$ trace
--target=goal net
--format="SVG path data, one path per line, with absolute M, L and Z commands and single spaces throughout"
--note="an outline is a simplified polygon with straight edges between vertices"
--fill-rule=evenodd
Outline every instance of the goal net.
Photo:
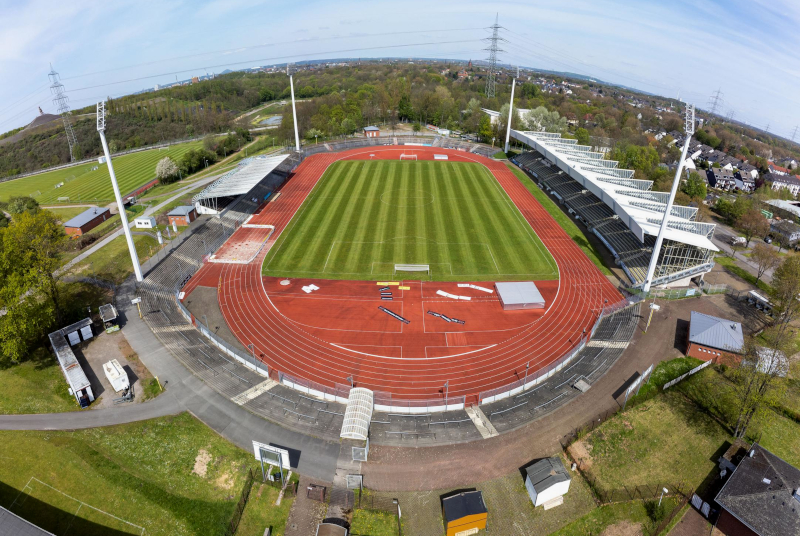
M 415 154 L 401 154 L 399 159 L 402 160 L 412 160 L 416 161 L 417 159 L 417 155 Z
M 394 269 L 393 276 L 399 272 L 424 272 L 430 275 L 430 268 L 428 264 L 395 264 Z

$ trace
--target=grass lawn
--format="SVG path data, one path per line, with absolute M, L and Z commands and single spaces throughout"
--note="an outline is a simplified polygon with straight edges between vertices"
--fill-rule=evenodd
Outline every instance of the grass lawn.
M 714 258 L 714 262 L 715 262 L 725 267 L 731 273 L 743 279 L 753 286 L 756 286 L 756 277 L 744 269 L 737 265 L 735 259 L 725 256 L 718 256 Z M 760 279 L 757 286 L 760 289 L 767 292 L 771 292 L 772 287 Z
M 127 244 L 124 236 L 118 236 L 109 243 L 84 259 L 70 269 L 69 274 L 87 277 L 93 276 L 108 281 L 120 284 L 133 272 L 133 268 L 128 250 Z M 140 263 L 144 262 L 159 250 L 159 245 L 156 239 L 150 236 L 140 235 L 132 235 Z
M 41 204 L 57 203 L 59 198 L 68 197 L 70 203 L 84 203 L 105 204 L 114 200 L 107 164 L 91 163 L 39 174 L 33 176 L 0 183 L 0 201 L 7 201 L 12 196 L 32 196 Z M 202 148 L 202 141 L 171 145 L 168 149 L 156 149 L 134 153 L 113 158 L 114 169 L 122 196 L 126 195 L 155 178 L 155 165 L 161 159 L 168 156 L 177 161 L 187 150 Z
M 674 359 L 660 362 L 653 370 L 649 379 L 646 383 L 639 388 L 638 395 L 630 397 L 629 401 L 648 398 L 662 391 L 663 385 L 687 372 L 703 363 L 701 360 L 691 357 L 680 357 Z
M 53 208 L 45 209 L 55 214 L 59 220 L 63 223 L 84 212 L 91 207 L 85 206 L 83 207 Z
M 237 536 L 262 536 L 266 527 L 271 527 L 270 536 L 283 536 L 288 515 L 294 498 L 284 496 L 279 506 L 275 506 L 280 490 L 274 487 L 265 485 L 259 481 L 260 475 L 260 469 L 256 481 L 253 485 L 247 505 L 237 530 Z M 293 472 L 291 482 L 297 481 L 297 476 Z
M 351 536 L 396 536 L 398 530 L 396 516 L 390 513 L 358 509 L 354 509 L 350 530 Z
M 432 280 L 556 279 L 556 264 L 538 237 L 487 169 L 480 164 L 424 161 L 352 161 L 335 163 L 328 169 L 265 259 L 262 273 L 272 276 L 297 276 L 366 280 L 392 277 L 395 263 L 430 265 Z M 397 277 L 408 279 L 428 279 L 428 274 L 410 272 Z
M 648 515 L 646 503 L 642 501 L 633 501 L 629 502 L 607 505 L 594 509 L 591 513 L 570 524 L 552 535 L 555 536 L 590 536 L 603 534 L 608 527 L 616 525 L 620 530 L 627 526 L 640 524 L 644 528 L 654 529 L 656 524 Z M 662 505 L 666 514 L 678 505 L 678 498 L 664 498 Z M 623 530 L 615 531 L 611 530 L 609 534 L 641 534 L 641 531 L 632 531 L 628 532 Z
M 68 387 L 60 368 L 53 354 L 44 348 L 38 348 L 30 360 L 0 370 L 0 414 L 19 414 L 75 411 L 80 409 L 75 400 L 67 391 Z
M 539 188 L 525 173 L 512 164 L 507 164 L 509 168 L 518 178 L 522 183 L 582 250 L 587 256 L 601 271 L 605 275 L 612 275 L 611 270 L 605 265 L 599 252 L 588 240 L 584 233 L 571 218 L 560 209 L 558 205 L 549 198 L 546 193 Z
M 666 486 L 683 482 L 694 488 L 698 487 L 710 472 L 714 470 L 719 452 L 731 438 L 727 430 L 716 421 L 701 411 L 690 401 L 676 392 L 667 391 L 662 395 L 647 401 L 605 422 L 582 441 L 591 457 L 589 472 L 603 489 L 611 490 L 643 485 L 653 487 Z
M 2 431 L 0 435 L 0 505 L 53 533 L 66 536 L 123 534 L 169 535 L 217 534 L 232 516 L 248 468 L 253 465 L 252 454 L 240 449 L 219 436 L 189 414 L 185 414 L 118 426 L 69 432 L 39 431 Z M 275 526 L 284 526 L 285 518 L 282 504 L 281 513 L 275 517 Z

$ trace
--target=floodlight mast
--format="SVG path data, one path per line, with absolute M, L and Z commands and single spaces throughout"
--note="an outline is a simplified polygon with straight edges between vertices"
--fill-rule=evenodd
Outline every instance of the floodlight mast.
M 682 150 L 681 156 L 665 211 L 650 261 L 647 274 L 642 289 L 644 293 L 649 292 L 651 286 L 665 231 L 667 227 L 677 189 L 681 181 L 681 176 L 684 168 L 690 142 L 695 130 L 695 110 L 694 105 L 687 104 L 685 115 L 685 128 L 686 138 Z
M 97 102 L 97 129 L 99 133 L 110 176 L 113 189 L 118 207 L 123 229 L 125 235 L 132 261 L 137 282 L 142 282 L 143 278 L 138 256 L 132 237 L 114 170 L 112 163 L 111 156 L 104 133 L 105 127 L 105 102 Z
M 517 72 L 516 76 L 512 80 L 511 96 L 510 101 L 509 114 L 505 143 L 504 152 L 508 153 L 509 149 L 510 135 L 511 125 L 513 114 L 513 103 L 516 80 L 519 76 L 519 68 L 517 68 Z
M 291 70 L 289 65 L 287 63 L 287 73 L 290 78 L 290 86 L 292 105 L 294 128 L 295 139 L 296 145 L 296 150 L 299 154 L 300 150 L 300 146 L 297 117 L 295 102 L 295 97 L 293 87 L 293 74 Z

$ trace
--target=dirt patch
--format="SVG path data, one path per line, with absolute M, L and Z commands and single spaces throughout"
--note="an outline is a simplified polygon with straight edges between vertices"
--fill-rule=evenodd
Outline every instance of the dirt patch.
M 580 440 L 572 444 L 568 449 L 571 455 L 579 464 L 582 470 L 589 469 L 593 466 L 593 461 L 590 454 L 591 446 Z
M 623 522 L 608 526 L 601 534 L 601 536 L 643 536 L 642 525 L 639 523 L 632 523 L 628 521 L 621 521 Z
M 204 449 L 200 449 L 196 457 L 192 473 L 199 475 L 201 477 L 206 477 L 209 463 L 212 461 L 212 456 L 208 451 Z
M 230 471 L 225 471 L 215 480 L 215 484 L 222 489 L 229 490 L 234 487 L 235 479 L 233 473 Z

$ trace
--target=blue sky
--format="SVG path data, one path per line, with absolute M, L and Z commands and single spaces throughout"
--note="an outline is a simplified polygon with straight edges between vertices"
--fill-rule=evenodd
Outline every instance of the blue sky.
M 578 73 L 672 97 L 678 96 L 705 109 L 712 92 L 720 88 L 724 96 L 723 114 L 734 111 L 735 118 L 788 137 L 800 120 L 800 31 L 800 4 L 797 0 L 657 1 L 585 0 L 478 2 L 472 0 L 291 2 L 220 0 L 187 2 L 178 0 L 113 0 L 107 3 L 85 0 L 0 0 L 0 133 L 26 124 L 35 117 L 37 105 L 47 112 L 56 111 L 49 97 L 47 76 L 50 61 L 61 75 L 74 107 L 164 83 L 187 77 L 254 65 L 343 56 L 404 56 L 484 59 L 483 38 L 497 11 L 506 40 L 499 58 L 508 63 Z

